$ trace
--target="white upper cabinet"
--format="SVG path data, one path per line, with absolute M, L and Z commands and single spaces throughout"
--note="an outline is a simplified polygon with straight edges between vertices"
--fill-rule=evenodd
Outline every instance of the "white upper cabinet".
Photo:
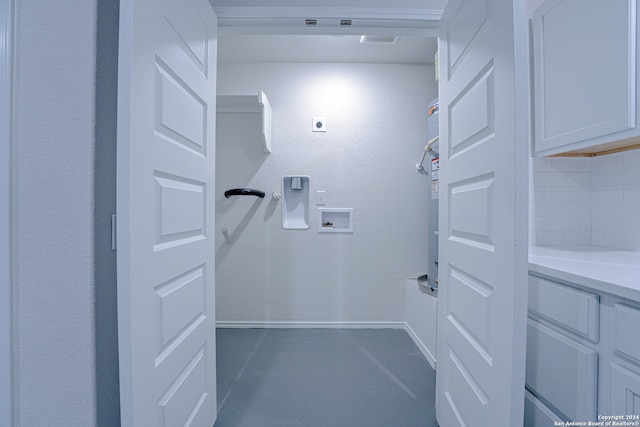
M 597 152 L 640 143 L 633 139 L 640 135 L 638 110 L 637 63 L 636 0 L 616 0 L 604 2 L 600 0 L 548 0 L 534 12 L 533 21 L 534 152 L 539 156 L 570 152 Z

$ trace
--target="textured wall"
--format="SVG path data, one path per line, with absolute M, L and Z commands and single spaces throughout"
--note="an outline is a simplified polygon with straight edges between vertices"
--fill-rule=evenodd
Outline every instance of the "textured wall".
M 50 2 L 17 2 L 14 169 L 14 239 L 16 310 L 16 382 L 17 426 L 93 426 L 96 419 L 93 242 L 93 199 L 96 1 L 69 0 Z
M 405 320 L 404 288 L 407 274 L 424 269 L 427 257 L 426 192 L 428 177 L 417 173 L 414 167 L 426 142 L 426 105 L 437 94 L 431 66 L 363 64 L 223 64 L 219 66 L 218 94 L 266 92 L 273 107 L 273 153 L 265 156 L 258 142 L 259 118 L 257 114 L 218 114 L 216 182 L 216 281 L 217 315 L 219 321 L 269 322 L 392 322 Z M 282 176 L 293 174 L 310 175 L 312 195 L 309 230 L 283 230 L 281 224 L 281 202 L 270 200 L 271 191 L 280 191 Z M 316 190 L 326 190 L 326 207 L 354 207 L 354 234 L 319 234 L 314 196 Z M 265 190 L 268 196 L 262 200 L 248 197 L 224 199 L 223 192 L 229 188 L 246 186 Z M 311 133 L 311 123 L 314 116 L 327 117 L 327 133 Z M 225 226 L 235 241 L 227 243 L 219 231 Z

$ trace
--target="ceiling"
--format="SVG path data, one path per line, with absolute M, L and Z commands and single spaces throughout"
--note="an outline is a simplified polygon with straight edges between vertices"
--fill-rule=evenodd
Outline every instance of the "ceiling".
M 360 43 L 360 36 L 347 35 L 343 36 L 313 35 L 262 35 L 258 36 L 236 35 L 228 35 L 219 37 L 218 50 L 218 58 L 220 62 L 332 62 L 381 63 L 422 64 L 433 64 L 437 43 L 435 38 L 411 36 L 401 36 L 396 43 L 387 45 L 365 44 Z
M 377 63 L 433 64 L 437 43 L 435 38 L 427 36 L 436 34 L 431 29 L 437 25 L 447 0 L 210 0 L 220 18 L 219 57 L 220 62 L 352 62 Z M 397 43 L 389 45 L 360 44 L 360 35 L 401 35 Z M 338 24 L 342 18 L 354 18 L 351 28 L 341 28 Z M 305 18 L 318 19 L 317 28 L 304 27 Z
M 321 7 L 364 8 L 414 9 L 435 10 L 443 10 L 448 0 L 344 0 L 269 0 L 268 3 L 264 0 L 210 0 L 214 7 L 262 7 L 266 6 L 283 7 L 299 7 L 314 8 Z

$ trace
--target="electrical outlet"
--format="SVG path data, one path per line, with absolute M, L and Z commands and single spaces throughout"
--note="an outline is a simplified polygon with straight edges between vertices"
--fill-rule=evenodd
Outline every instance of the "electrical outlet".
M 322 117 L 314 117 L 312 121 L 312 131 L 315 132 L 326 132 L 326 118 Z

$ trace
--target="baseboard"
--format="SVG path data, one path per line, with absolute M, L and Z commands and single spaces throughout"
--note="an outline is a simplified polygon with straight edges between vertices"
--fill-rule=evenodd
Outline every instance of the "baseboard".
M 406 329 L 406 322 L 396 322 L 304 322 L 282 321 L 216 321 L 216 328 L 305 328 L 358 329 Z
M 418 337 L 416 333 L 411 328 L 408 323 L 404 323 L 404 328 L 407 332 L 418 348 L 425 358 L 429 363 L 433 369 L 436 369 L 436 360 L 435 355 L 431 354 L 431 353 Z
M 404 329 L 414 342 L 429 364 L 435 369 L 436 365 L 435 356 L 429 351 L 409 325 L 405 322 L 397 321 L 399 322 L 304 322 L 282 321 L 216 321 L 216 328 L 229 329 L 235 328 L 242 329 L 278 328 L 311 329 Z

